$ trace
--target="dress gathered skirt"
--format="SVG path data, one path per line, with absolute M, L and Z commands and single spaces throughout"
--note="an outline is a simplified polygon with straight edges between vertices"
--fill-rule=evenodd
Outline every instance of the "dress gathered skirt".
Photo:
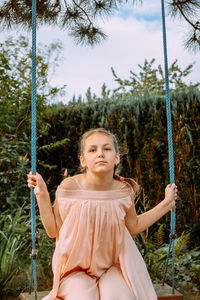
M 52 262 L 53 276 L 53 286 L 52 291 L 42 300 L 151 300 L 156 300 L 157 297 L 154 289 L 144 261 L 131 236 L 125 225 L 125 217 L 128 210 L 132 204 L 132 199 L 131 194 L 134 193 L 131 187 L 118 190 L 100 191 L 93 191 L 85 190 L 80 188 L 76 190 L 67 190 L 58 186 L 56 193 L 56 200 L 58 205 L 62 223 L 57 240 Z

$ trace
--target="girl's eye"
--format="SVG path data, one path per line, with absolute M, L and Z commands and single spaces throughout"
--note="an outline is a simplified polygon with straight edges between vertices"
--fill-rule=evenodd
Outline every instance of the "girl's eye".
M 108 149 L 108 151 L 112 149 L 108 148 L 105 148 L 106 152 Z
M 89 152 L 94 152 L 96 150 L 94 149 L 90 149 Z

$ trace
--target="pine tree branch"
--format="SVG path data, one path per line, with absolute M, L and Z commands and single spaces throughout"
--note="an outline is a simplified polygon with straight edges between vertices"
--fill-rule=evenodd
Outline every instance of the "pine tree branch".
M 72 1 L 74 4 L 76 6 L 84 13 L 90 24 L 90 25 L 94 25 L 93 24 L 88 15 L 86 11 L 79 5 L 73 0 Z
M 180 6 L 180 1 L 173 1 L 173 4 L 171 5 L 175 5 L 179 10 L 179 11 L 183 17 L 195 30 L 199 30 L 200 32 L 200 26 L 198 26 L 199 22 L 198 21 L 194 24 L 185 14 L 182 7 L 184 3 L 185 3 L 189 2 L 186 0 L 185 1 L 181 1 L 181 5 Z M 197 23 L 197 27 L 196 25 Z

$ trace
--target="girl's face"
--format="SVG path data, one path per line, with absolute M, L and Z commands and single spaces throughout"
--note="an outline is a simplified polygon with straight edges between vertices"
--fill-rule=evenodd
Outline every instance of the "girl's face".
M 96 173 L 100 173 L 111 172 L 113 175 L 114 167 L 114 166 L 119 164 L 120 159 L 119 157 L 119 153 L 116 153 L 112 139 L 110 137 L 103 133 L 94 133 L 86 139 L 84 144 L 83 147 L 83 154 L 80 158 L 80 162 L 82 167 L 86 169 L 86 171 L 88 171 Z

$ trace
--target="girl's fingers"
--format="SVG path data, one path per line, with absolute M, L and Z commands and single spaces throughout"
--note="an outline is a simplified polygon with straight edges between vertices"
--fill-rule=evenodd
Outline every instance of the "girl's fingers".
M 28 186 L 30 188 L 35 188 L 35 185 L 29 183 Z
M 175 183 L 171 184 L 173 185 L 169 184 L 166 186 L 166 190 L 165 191 L 167 195 L 169 192 L 169 196 L 171 193 L 171 200 L 175 201 L 177 200 L 178 190 L 178 189 Z
M 37 181 L 38 180 L 33 179 L 28 179 L 29 181 L 35 183 L 36 185 Z
M 36 181 L 29 179 L 27 180 L 28 186 L 29 187 L 36 187 L 37 183 Z
M 27 183 L 29 184 L 27 184 L 29 188 L 36 188 L 38 183 L 38 180 L 40 180 L 40 174 L 36 172 L 36 174 L 33 174 L 31 170 L 27 175 Z
M 28 187 L 31 188 L 35 188 L 36 186 L 32 184 L 28 184 Z
M 29 179 L 26 181 L 31 184 L 36 184 L 36 181 Z
M 37 176 L 35 175 L 27 175 L 28 178 L 35 181 L 37 180 Z

